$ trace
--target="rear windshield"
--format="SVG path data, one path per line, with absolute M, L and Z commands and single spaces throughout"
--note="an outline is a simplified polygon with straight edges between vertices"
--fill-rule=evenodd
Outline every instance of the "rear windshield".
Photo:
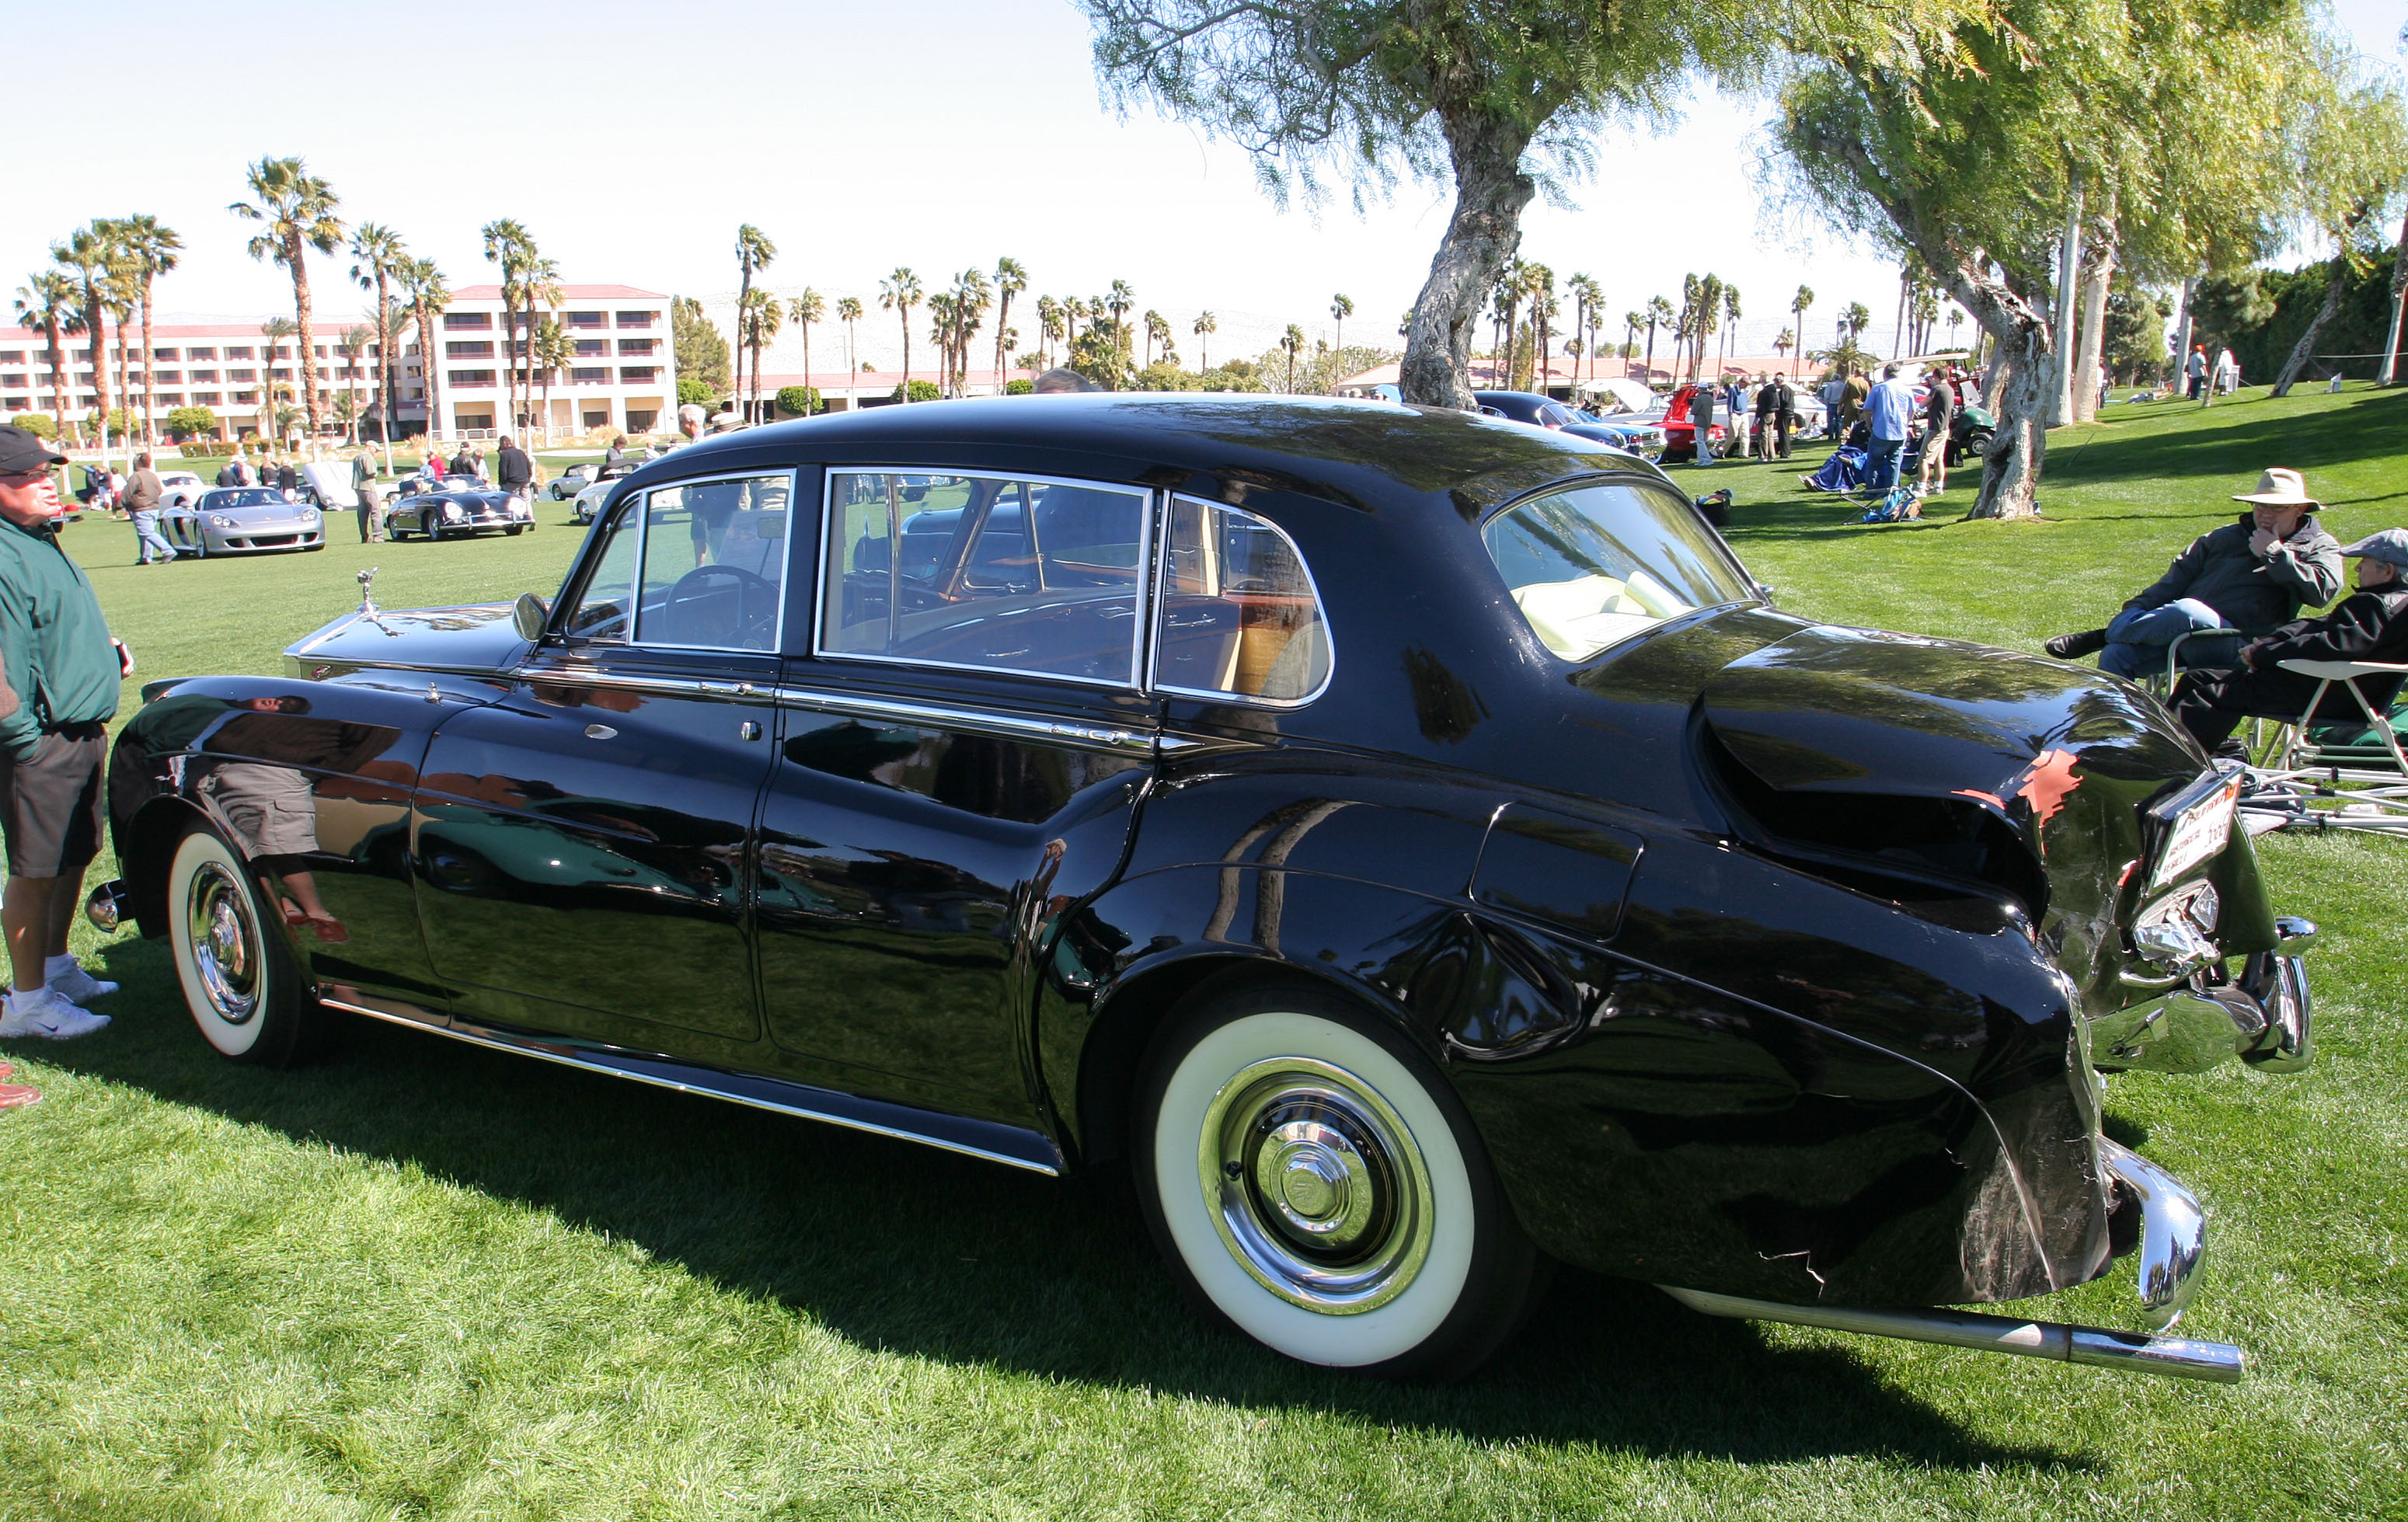
M 1483 531 L 1485 545 L 1532 630 L 1553 653 L 1578 662 L 1654 625 L 1700 609 L 1752 600 L 1756 592 L 1690 504 L 1664 488 L 1638 482 L 1612 482 L 1581 486 L 1530 499 L 1493 517 Z

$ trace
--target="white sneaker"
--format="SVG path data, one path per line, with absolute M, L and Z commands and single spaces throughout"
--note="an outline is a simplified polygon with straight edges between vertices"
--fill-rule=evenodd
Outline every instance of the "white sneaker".
M 119 991 L 120 984 L 97 978 L 79 965 L 64 972 L 51 974 L 48 980 L 47 988 L 73 1003 L 107 997 Z
M 0 1002 L 0 1039 L 37 1036 L 53 1040 L 67 1040 L 95 1032 L 110 1024 L 108 1016 L 93 1014 L 74 1004 L 50 986 L 29 993 L 9 992 Z

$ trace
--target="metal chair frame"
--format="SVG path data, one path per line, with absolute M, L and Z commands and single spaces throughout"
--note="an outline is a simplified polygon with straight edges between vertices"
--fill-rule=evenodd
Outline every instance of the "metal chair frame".
M 2275 724 L 2270 736 L 2262 722 L 2254 732 L 2248 780 L 2238 804 L 2241 819 L 2254 835 L 2279 829 L 2319 831 L 2338 828 L 2408 838 L 2408 753 L 2386 715 L 2378 712 L 2357 682 L 2362 677 L 2408 677 L 2408 665 L 2297 659 L 2280 662 L 2284 669 L 2317 680 L 2317 687 L 2298 719 Z M 2379 743 L 2333 747 L 2315 740 L 2315 715 L 2334 683 L 2346 687 Z

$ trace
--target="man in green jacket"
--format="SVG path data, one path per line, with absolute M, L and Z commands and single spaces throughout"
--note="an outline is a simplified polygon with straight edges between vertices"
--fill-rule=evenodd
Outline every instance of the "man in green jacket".
M 67 461 L 24 429 L 0 425 L 0 662 L 17 707 L 0 719 L 0 833 L 5 833 L 8 874 L 0 911 L 14 983 L 0 1005 L 0 1038 L 36 1036 L 63 1040 L 98 1030 L 109 1022 L 79 1003 L 116 992 L 117 984 L 93 977 L 67 954 L 67 938 L 86 871 L 101 841 L 107 723 L 114 715 L 125 669 L 122 647 L 111 638 L 90 582 L 56 541 L 52 522 L 57 498 L 50 467 Z

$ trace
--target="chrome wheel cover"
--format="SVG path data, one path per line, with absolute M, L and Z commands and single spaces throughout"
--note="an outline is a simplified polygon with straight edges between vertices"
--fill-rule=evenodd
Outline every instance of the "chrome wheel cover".
M 263 947 L 247 889 L 235 873 L 220 861 L 205 860 L 195 869 L 187 890 L 185 909 L 191 961 L 201 988 L 216 1017 L 229 1026 L 243 1026 L 258 1012 L 263 979 Z
M 1327 1314 L 1357 1314 L 1386 1303 L 1408 1288 L 1428 1256 L 1435 1225 L 1431 1185 L 1420 1150 L 1400 1116 L 1371 1086 L 1341 1068 L 1312 1058 L 1282 1055 L 1250 1065 L 1219 1088 L 1205 1114 L 1198 1150 L 1198 1182 L 1217 1232 L 1232 1256 L 1262 1287 L 1298 1307 Z

